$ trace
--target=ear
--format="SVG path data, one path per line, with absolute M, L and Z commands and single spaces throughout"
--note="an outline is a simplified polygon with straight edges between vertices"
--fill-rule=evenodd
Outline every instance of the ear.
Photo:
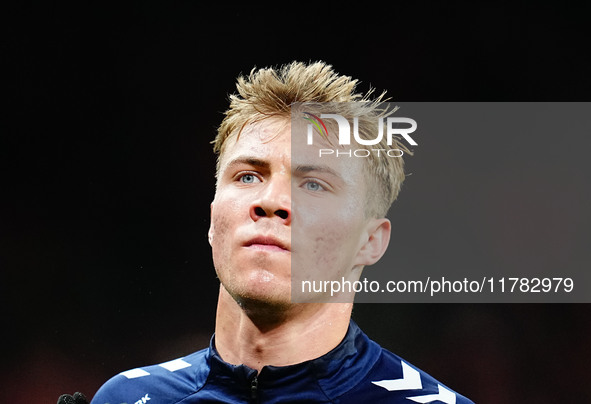
M 210 205 L 210 224 L 208 232 L 208 241 L 211 247 L 214 234 L 213 217 L 213 201 Z
M 389 220 L 385 218 L 373 219 L 368 223 L 367 230 L 367 238 L 356 256 L 355 265 L 363 265 L 363 266 L 375 264 L 383 255 L 387 249 L 389 243 L 391 231 L 391 224 Z

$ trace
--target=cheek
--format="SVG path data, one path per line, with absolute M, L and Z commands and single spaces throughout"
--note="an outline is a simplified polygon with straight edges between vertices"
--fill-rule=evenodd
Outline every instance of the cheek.
M 231 225 L 227 215 L 220 214 L 220 212 L 215 211 L 212 215 L 212 226 L 213 230 L 211 243 L 214 259 L 219 258 L 219 254 L 223 251 L 223 247 L 227 245 L 227 239 Z
M 211 214 L 211 219 L 212 223 L 214 240 L 227 237 L 229 231 L 233 225 L 233 221 L 236 222 L 241 214 L 242 213 L 248 214 L 248 208 L 246 207 L 244 198 L 239 198 L 227 192 L 222 192 L 217 194 L 213 202 L 213 206 Z
M 294 231 L 292 243 L 294 250 L 302 253 L 296 256 L 302 261 L 298 268 L 305 268 L 320 272 L 327 275 L 350 270 L 352 266 L 353 258 L 356 254 L 361 227 L 356 215 L 351 215 L 349 211 L 340 215 L 338 211 L 332 210 L 331 214 L 317 215 L 308 213 L 304 220 L 298 220 L 299 231 Z
M 315 238 L 314 243 L 315 248 L 312 257 L 314 257 L 315 262 L 314 263 L 318 270 L 323 270 L 335 265 L 339 266 L 339 260 L 343 259 L 343 252 L 344 254 L 343 244 L 346 240 L 341 233 L 336 231 L 332 232 L 326 231 L 323 235 Z
M 315 254 L 318 258 L 319 262 L 329 265 L 333 262 L 339 262 L 347 259 L 356 253 L 357 242 L 358 238 L 358 228 L 354 225 L 348 225 L 344 223 L 340 223 L 340 225 L 335 225 L 330 228 L 322 228 L 318 234 L 314 239 L 315 249 Z

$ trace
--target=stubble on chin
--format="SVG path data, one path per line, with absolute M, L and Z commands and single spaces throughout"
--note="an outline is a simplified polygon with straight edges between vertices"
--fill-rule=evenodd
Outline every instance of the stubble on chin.
M 240 309 L 260 328 L 272 327 L 285 321 L 295 309 L 295 305 L 290 300 L 290 293 L 282 294 L 263 294 L 254 292 L 250 290 L 237 290 L 231 291 L 224 286 L 229 295 L 232 297 Z

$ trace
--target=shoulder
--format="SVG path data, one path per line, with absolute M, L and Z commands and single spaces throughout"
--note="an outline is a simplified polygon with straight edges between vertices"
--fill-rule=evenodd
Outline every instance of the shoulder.
M 98 391 L 90 404 L 146 403 L 149 399 L 151 404 L 170 404 L 175 403 L 192 394 L 205 384 L 209 371 L 207 355 L 209 350 L 205 349 L 187 356 L 155 365 L 137 368 L 122 372 L 108 380 Z
M 370 370 L 358 384 L 342 398 L 341 402 L 408 403 L 414 402 L 423 403 L 438 402 L 452 404 L 474 404 L 470 400 L 439 381 L 424 371 L 416 367 L 392 352 L 380 347 L 379 356 Z M 377 344 L 371 340 L 371 344 Z
M 371 381 L 374 385 L 381 388 L 386 391 L 393 388 L 396 388 L 405 383 L 412 388 L 405 392 L 407 399 L 420 403 L 434 401 L 438 400 L 445 403 L 468 404 L 473 404 L 473 402 L 438 380 L 426 372 L 416 367 L 392 352 L 382 348 L 382 354 L 374 369 L 374 376 L 377 380 Z M 393 369 L 397 370 L 402 379 L 392 379 Z M 400 380 L 400 384 L 396 383 Z M 424 401 L 428 399 L 431 401 Z

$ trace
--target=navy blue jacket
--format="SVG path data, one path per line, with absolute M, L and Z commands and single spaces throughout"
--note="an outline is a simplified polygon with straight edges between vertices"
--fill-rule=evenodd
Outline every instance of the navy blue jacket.
M 224 362 L 216 351 L 213 337 L 210 347 L 182 358 L 157 365 L 129 370 L 114 377 L 102 385 L 90 404 L 178 404 L 201 403 L 403 403 L 433 403 L 464 404 L 473 402 L 443 385 L 427 374 L 413 367 L 396 355 L 382 348 L 363 333 L 352 320 L 346 336 L 335 349 L 317 359 L 285 367 L 265 366 L 260 372 L 243 365 L 235 366 Z

